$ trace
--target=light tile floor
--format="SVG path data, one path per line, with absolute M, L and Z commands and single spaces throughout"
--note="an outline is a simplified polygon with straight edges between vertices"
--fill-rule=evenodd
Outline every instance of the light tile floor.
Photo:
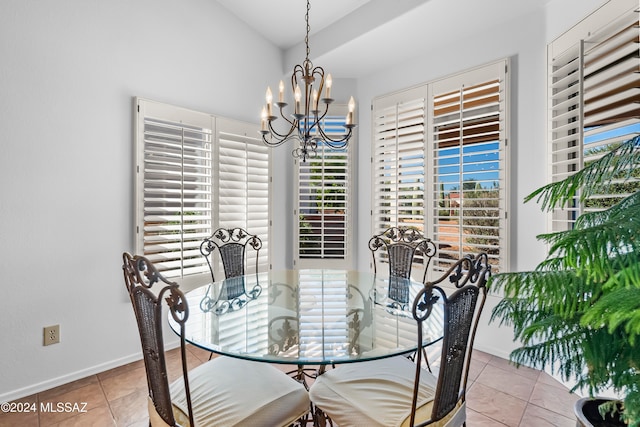
M 524 367 L 516 368 L 506 360 L 475 350 L 469 377 L 467 427 L 545 427 L 550 426 L 571 427 L 575 426 L 572 408 L 578 396 L 569 393 L 566 388 L 546 373 Z M 85 408 L 69 408 L 76 411 L 44 411 L 13 413 L 0 413 L 0 427 L 99 426 L 148 427 L 146 378 L 142 360 L 48 390 L 16 401 L 28 404 L 30 408 L 57 408 L 58 403 L 87 403 Z M 179 353 L 173 349 L 167 353 L 167 362 L 171 381 L 180 375 Z M 190 369 L 207 360 L 210 353 L 190 346 L 188 354 Z M 78 413 L 82 409 L 87 412 Z

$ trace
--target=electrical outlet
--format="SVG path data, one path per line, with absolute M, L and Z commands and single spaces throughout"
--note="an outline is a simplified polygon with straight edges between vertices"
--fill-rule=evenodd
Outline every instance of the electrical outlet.
M 57 325 L 50 326 L 44 327 L 43 332 L 43 345 L 45 346 L 61 342 L 60 341 L 60 327 L 61 326 Z

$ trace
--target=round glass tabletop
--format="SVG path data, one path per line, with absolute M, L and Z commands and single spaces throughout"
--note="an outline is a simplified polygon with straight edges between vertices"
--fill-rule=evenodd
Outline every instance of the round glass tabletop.
M 189 307 L 189 316 L 186 326 L 186 340 L 199 347 L 220 354 L 249 360 L 302 365 L 325 365 L 369 360 L 414 352 L 417 348 L 417 325 L 411 313 L 413 299 L 422 287 L 422 283 L 398 278 L 385 278 L 368 273 L 343 270 L 308 270 L 280 271 L 248 275 L 229 279 L 198 288 L 186 294 Z M 428 345 L 441 339 L 443 332 L 443 313 L 441 304 L 436 304 L 430 316 L 423 325 L 424 331 L 423 345 Z M 179 332 L 179 328 L 169 315 L 169 323 L 174 331 Z

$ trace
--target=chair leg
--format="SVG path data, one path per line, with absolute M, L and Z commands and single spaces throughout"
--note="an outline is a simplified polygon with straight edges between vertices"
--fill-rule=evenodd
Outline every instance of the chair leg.
M 213 357 L 214 353 L 212 352 L 211 352 L 208 360 L 211 360 Z
M 430 366 L 429 359 L 428 359 L 425 347 L 422 348 L 423 357 L 424 361 L 429 372 L 432 373 L 431 367 Z M 407 356 L 407 358 L 414 362 L 416 362 L 417 355 L 417 351 Z
M 429 363 L 429 359 L 428 359 L 425 347 L 422 348 L 422 349 L 424 361 L 425 361 L 427 368 L 430 373 L 432 373 L 432 371 Z

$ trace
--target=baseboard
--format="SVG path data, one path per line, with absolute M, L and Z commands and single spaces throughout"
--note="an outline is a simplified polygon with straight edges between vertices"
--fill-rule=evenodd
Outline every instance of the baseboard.
M 509 356 L 510 352 L 500 348 L 489 346 L 484 345 L 477 343 L 477 339 L 475 344 L 474 342 L 474 350 L 482 351 L 482 352 L 490 354 L 494 356 L 509 360 Z
M 127 356 L 116 359 L 78 371 L 32 385 L 8 392 L 0 395 L 0 402 L 9 402 L 51 389 L 86 377 L 91 375 L 95 375 L 142 359 L 142 352 L 138 352 Z M 179 338 L 173 338 L 165 340 L 165 352 L 178 347 L 180 344 Z
M 20 399 L 41 392 L 93 375 L 101 373 L 138 360 L 142 359 L 142 353 L 141 352 L 113 360 L 81 370 L 77 371 L 55 378 L 15 390 L 0 395 L 0 402 L 8 402 Z

